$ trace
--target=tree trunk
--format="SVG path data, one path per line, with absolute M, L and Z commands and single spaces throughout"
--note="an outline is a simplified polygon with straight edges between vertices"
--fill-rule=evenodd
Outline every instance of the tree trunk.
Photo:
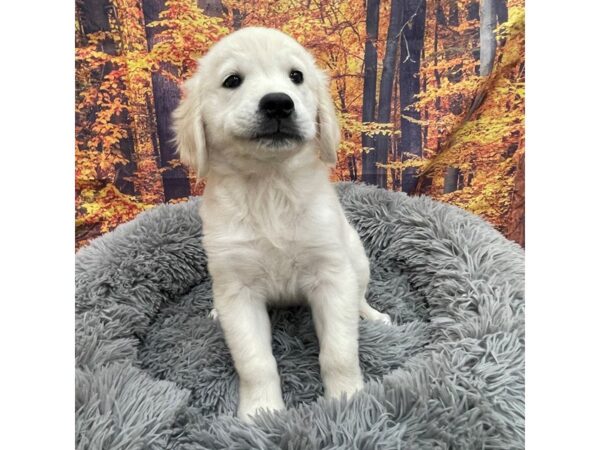
M 402 0 L 392 0 L 390 14 L 390 19 L 387 33 L 385 54 L 383 62 L 382 74 L 380 82 L 379 96 L 377 118 L 377 123 L 389 123 L 391 118 L 391 110 L 395 72 L 400 31 L 402 22 Z M 390 135 L 379 134 L 375 136 L 375 148 L 376 162 L 380 164 L 387 164 L 390 141 Z M 383 167 L 376 167 L 376 184 L 380 187 L 387 188 L 387 168 Z
M 506 2 L 503 0 L 481 0 L 480 7 L 480 53 L 479 76 L 489 76 L 492 71 L 495 58 L 497 45 L 495 33 L 495 29 L 498 23 L 502 23 L 507 20 L 508 16 L 508 12 L 506 8 Z M 485 97 L 486 92 L 479 91 L 473 100 L 468 114 L 471 114 L 478 109 Z M 502 22 L 497 21 L 502 19 Z
M 391 122 L 394 126 L 394 129 L 397 129 L 397 124 L 399 124 L 401 115 L 399 95 L 395 94 L 393 96 L 392 115 Z M 395 191 L 401 190 L 401 168 L 391 168 L 391 174 L 392 184 L 390 188 Z M 393 135 L 391 142 L 392 144 L 392 159 L 395 163 L 400 160 L 399 143 L 399 135 Z M 394 86 L 398 86 L 399 82 L 399 71 L 396 70 L 399 60 L 399 56 L 397 56 L 394 80 Z M 400 38 L 399 46 L 402 42 Z
M 508 217 L 507 238 L 508 238 L 518 243 L 525 248 L 525 156 L 523 152 L 519 158 L 516 169 L 515 180 Z
M 164 202 L 164 188 L 159 163 L 160 158 L 156 132 L 153 98 L 151 93 L 153 90 L 151 73 L 131 71 L 128 70 L 126 76 L 127 89 L 129 93 L 127 103 L 132 123 L 131 129 L 133 134 L 137 167 L 134 177 L 136 192 L 142 202 L 149 204 Z M 116 14 L 116 26 L 120 31 L 120 49 L 126 60 L 131 53 L 133 57 L 137 57 L 141 48 L 147 49 L 146 29 L 140 0 L 113 0 L 118 10 L 129 11 L 133 14 Z M 122 32 L 126 28 L 128 32 Z
M 505 23 L 508 19 L 508 10 L 506 0 L 495 0 L 495 7 L 497 19 L 497 24 L 501 24 Z M 504 39 L 500 39 L 500 46 L 504 45 Z
M 366 29 L 367 33 L 365 45 L 364 70 L 363 100 L 362 113 L 362 123 L 375 122 L 376 98 L 377 66 L 377 52 L 376 45 L 378 37 L 379 19 L 379 0 L 367 0 L 366 23 Z M 361 137 L 363 150 L 362 157 L 362 181 L 369 184 L 376 184 L 376 153 L 374 149 L 374 137 L 368 135 L 364 132 Z
M 223 4 L 221 0 L 198 0 L 197 5 L 203 12 L 206 16 L 213 17 L 222 17 L 224 13 L 224 9 Z
M 452 36 L 450 43 L 450 49 L 445 52 L 446 59 L 451 59 L 459 55 L 464 43 L 464 38 L 463 34 L 458 36 Z M 450 3 L 450 9 L 448 21 L 448 26 L 457 27 L 460 25 L 460 18 L 457 0 L 452 0 Z M 449 68 L 447 76 L 450 83 L 455 84 L 462 80 L 463 76 L 463 67 L 462 63 L 459 63 Z M 450 99 L 450 111 L 455 115 L 461 115 L 463 108 L 463 98 L 462 94 L 458 93 Z
M 175 73 L 175 69 L 162 62 L 159 70 L 152 72 L 152 83 L 158 142 L 164 194 L 166 202 L 173 199 L 186 197 L 190 195 L 190 187 L 186 170 L 182 167 L 172 168 L 170 162 L 177 159 L 171 128 L 171 114 L 179 102 L 180 92 L 176 83 L 164 75 L 161 71 Z M 145 24 L 145 31 L 150 52 L 156 43 L 156 36 L 163 30 L 159 27 L 151 27 L 147 25 L 159 19 L 159 13 L 166 8 L 165 0 L 143 0 L 142 4 Z
M 153 71 L 152 76 L 152 81 L 154 102 L 160 158 L 160 166 L 163 170 L 162 174 L 165 198 L 167 200 L 189 196 L 190 188 L 185 169 L 178 167 L 173 169 L 169 163 L 176 158 L 170 127 L 170 115 L 177 105 L 180 97 L 179 89 L 176 83 L 165 76 L 159 71 Z M 162 31 L 159 27 L 147 27 L 150 23 L 159 19 L 159 13 L 165 9 L 165 0 L 143 0 L 143 12 L 146 26 L 145 30 L 147 38 L 149 52 L 153 49 L 156 42 L 156 35 Z M 172 68 L 163 63 L 160 68 L 161 71 L 175 72 Z
M 456 191 L 458 187 L 458 180 L 460 176 L 460 172 L 458 168 L 454 167 L 448 167 L 445 174 L 443 192 L 448 193 Z M 453 27 L 458 27 L 460 24 L 460 18 L 457 0 L 452 0 L 450 4 L 450 10 L 448 24 Z M 450 110 L 453 115 L 460 115 L 463 111 L 463 95 L 459 93 L 452 96 L 450 100 Z M 450 83 L 455 84 L 462 80 L 463 75 L 462 62 L 449 69 L 447 77 Z M 461 37 L 452 39 L 451 48 L 458 48 L 462 47 Z M 446 59 L 454 58 L 458 50 L 446 51 Z
M 356 167 L 356 160 L 354 156 L 355 155 L 349 155 L 351 156 L 347 158 L 347 162 L 349 173 L 349 177 L 351 181 L 355 181 L 357 180 Z
M 110 0 L 83 0 L 76 2 L 76 5 L 80 7 L 83 30 L 84 34 L 90 34 L 102 31 L 108 33 L 111 31 L 109 20 L 109 12 L 112 8 Z M 101 42 L 102 50 L 109 55 L 116 55 L 116 46 L 113 40 L 107 37 Z
M 109 13 L 113 10 L 109 0 L 84 0 L 76 2 L 76 5 L 80 11 L 79 17 L 81 18 L 82 32 L 85 35 L 98 32 L 110 33 L 111 29 L 109 17 Z M 136 170 L 136 165 L 133 159 L 134 151 L 134 145 L 132 133 L 127 129 L 127 136 L 121 139 L 119 143 L 119 148 L 123 156 L 127 159 L 127 163 L 118 165 L 114 168 L 116 173 L 114 183 L 118 190 L 123 193 L 129 195 L 134 195 L 135 191 L 134 183 L 131 180 Z M 102 51 L 112 56 L 117 56 L 117 46 L 112 38 L 106 37 L 100 44 Z M 114 117 L 114 123 L 125 126 L 129 123 L 127 111 L 119 117 Z M 113 68 L 111 63 L 105 64 L 100 73 L 98 82 L 102 82 L 101 77 L 111 72 Z M 88 118 L 90 122 L 94 122 L 96 115 L 96 110 L 90 114 Z
M 416 102 L 416 96 L 419 92 L 420 84 L 419 74 L 421 53 L 423 46 L 426 11 L 426 0 L 404 0 L 403 22 L 407 22 L 403 32 L 404 43 L 400 46 L 401 52 L 399 69 L 400 73 L 400 102 L 402 115 L 401 122 L 401 140 L 402 162 L 410 159 L 409 155 L 422 156 L 422 148 L 421 125 L 414 120 L 420 120 L 420 113 L 410 107 Z M 414 193 L 417 182 L 417 170 L 413 168 L 405 168 L 402 174 L 402 191 L 409 194 Z M 404 118 L 408 116 L 411 120 Z
M 479 1 L 477 0 L 472 0 L 467 6 L 467 20 L 479 20 Z
M 481 0 L 480 13 L 480 76 L 488 76 L 492 70 L 496 52 L 496 43 L 495 30 L 497 22 L 496 4 L 497 0 Z
M 474 20 L 480 21 L 479 7 L 479 0 L 472 0 L 467 6 L 467 20 L 471 21 Z M 472 50 L 471 54 L 473 58 L 476 62 L 479 62 L 480 58 L 479 39 L 479 35 L 474 35 L 470 38 Z M 479 64 L 476 64 L 474 69 L 475 75 L 479 76 Z
M 444 26 L 447 24 L 443 9 L 440 4 L 440 0 L 436 0 L 436 20 L 434 30 L 434 66 L 436 67 L 434 70 L 434 75 L 436 82 L 436 87 L 439 93 L 441 86 L 441 78 L 438 68 L 437 70 L 438 62 L 439 31 L 440 25 Z M 436 131 L 436 154 L 440 153 L 441 145 L 439 126 Z M 435 108 L 438 112 L 441 108 L 441 99 L 439 95 L 435 98 Z
M 423 145 L 425 147 L 427 147 L 428 140 L 429 134 L 429 113 L 427 109 L 426 108 L 424 112 L 425 116 L 425 124 L 422 129 Z M 426 95 L 428 86 L 427 83 L 427 77 L 423 77 L 422 85 L 421 90 L 422 91 L 424 95 Z
M 456 191 L 458 187 L 458 183 L 460 172 L 458 168 L 452 167 L 447 167 L 444 178 L 444 186 L 443 190 L 444 194 L 450 193 Z

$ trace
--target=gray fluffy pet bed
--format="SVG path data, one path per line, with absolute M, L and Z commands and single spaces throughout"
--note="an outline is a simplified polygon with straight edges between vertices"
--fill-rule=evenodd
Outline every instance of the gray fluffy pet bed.
M 369 303 L 392 316 L 394 325 L 360 321 L 360 361 L 368 386 L 349 401 L 325 402 L 319 374 L 317 342 L 307 308 L 272 310 L 273 346 L 282 382 L 287 411 L 259 417 L 255 426 L 243 424 L 234 415 L 237 397 L 237 378 L 219 326 L 207 316 L 211 308 L 211 289 L 201 242 L 201 225 L 197 210 L 200 198 L 183 204 L 158 206 L 80 250 L 76 257 L 76 442 L 79 449 L 312 449 L 331 448 L 386 449 L 511 449 L 524 447 L 524 252 L 480 219 L 457 208 L 422 197 L 417 198 L 364 186 L 341 182 L 337 188 L 349 221 L 357 228 L 371 260 L 372 277 L 368 294 Z

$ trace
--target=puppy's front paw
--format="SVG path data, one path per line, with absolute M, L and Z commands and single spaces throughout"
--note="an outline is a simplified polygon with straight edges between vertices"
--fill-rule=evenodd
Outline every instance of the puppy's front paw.
M 335 399 L 339 398 L 345 395 L 349 398 L 358 391 L 363 390 L 364 384 L 362 377 L 358 378 L 343 377 L 331 378 L 331 376 L 326 384 L 325 395 L 326 398 Z
M 254 379 L 244 382 L 240 382 L 238 417 L 243 421 L 248 423 L 252 421 L 252 417 L 261 410 L 275 411 L 285 409 L 285 407 L 282 396 L 279 378 L 276 373 L 273 379 Z

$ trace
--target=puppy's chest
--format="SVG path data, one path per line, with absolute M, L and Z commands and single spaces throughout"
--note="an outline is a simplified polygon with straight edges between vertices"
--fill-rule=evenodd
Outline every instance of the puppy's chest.
M 311 213 L 305 202 L 300 198 L 294 198 L 288 193 L 276 191 L 249 191 L 219 197 L 203 206 L 202 214 L 205 225 L 205 233 L 210 243 L 233 249 L 235 248 L 267 252 L 270 256 L 272 251 L 293 252 L 313 231 L 314 224 L 310 217 Z
M 203 204 L 201 213 L 204 224 L 204 242 L 213 278 L 222 277 L 232 277 L 245 284 L 255 286 L 272 299 L 296 298 L 305 275 L 314 273 L 317 264 L 325 260 L 341 237 L 340 218 L 333 202 L 324 195 L 292 196 L 270 191 L 269 195 L 252 197 L 248 195 L 212 197 L 210 201 Z
M 282 195 L 272 195 L 267 198 L 249 199 L 244 207 L 238 210 L 244 214 L 235 214 L 234 226 L 247 237 L 249 241 L 267 249 L 271 247 L 284 251 L 291 251 L 305 239 L 310 223 L 307 219 L 307 213 L 302 204 Z
M 246 202 L 233 203 L 205 212 L 205 245 L 209 259 L 247 284 L 262 286 L 263 291 L 269 293 L 270 298 L 284 298 L 294 294 L 297 276 L 302 269 L 307 253 L 306 237 L 311 233 L 306 230 L 306 215 L 302 211 L 301 206 L 287 199 L 272 195 L 267 198 L 257 199 L 250 199 Z

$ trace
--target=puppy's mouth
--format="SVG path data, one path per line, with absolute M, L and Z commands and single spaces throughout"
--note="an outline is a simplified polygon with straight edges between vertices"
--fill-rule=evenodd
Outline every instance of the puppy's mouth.
M 276 132 L 264 133 L 257 133 L 253 138 L 253 140 L 262 140 L 279 142 L 280 141 L 301 141 L 302 137 L 298 134 L 284 131 L 274 131 Z
M 253 135 L 251 139 L 254 141 L 258 141 L 269 144 L 280 145 L 293 142 L 299 142 L 303 141 L 303 136 L 293 127 L 282 121 L 278 121 L 275 123 L 269 123 L 264 126 Z

